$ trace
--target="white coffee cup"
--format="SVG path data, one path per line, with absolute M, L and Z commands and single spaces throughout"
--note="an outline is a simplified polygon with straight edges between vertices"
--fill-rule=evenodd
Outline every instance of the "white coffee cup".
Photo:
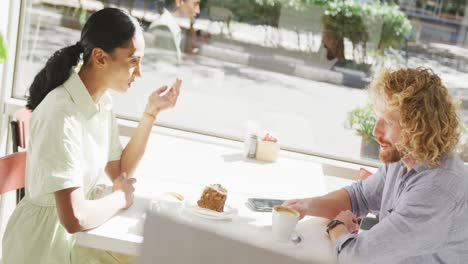
M 282 206 L 277 206 L 273 208 L 272 219 L 272 233 L 274 241 L 282 242 L 286 242 L 290 241 L 290 237 L 294 230 L 299 219 L 300 214 L 294 209 Z

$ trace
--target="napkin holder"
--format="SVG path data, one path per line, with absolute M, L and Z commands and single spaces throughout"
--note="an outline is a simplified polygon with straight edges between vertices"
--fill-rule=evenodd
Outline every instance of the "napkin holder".
M 256 153 L 255 158 L 258 160 L 268 162 L 274 162 L 277 160 L 279 153 L 280 147 L 278 143 L 269 141 L 258 140 L 257 142 Z

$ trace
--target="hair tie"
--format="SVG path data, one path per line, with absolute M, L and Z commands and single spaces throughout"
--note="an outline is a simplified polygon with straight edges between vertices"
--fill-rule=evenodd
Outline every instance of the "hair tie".
M 83 48 L 79 40 L 74 46 L 78 53 L 82 53 L 83 52 Z

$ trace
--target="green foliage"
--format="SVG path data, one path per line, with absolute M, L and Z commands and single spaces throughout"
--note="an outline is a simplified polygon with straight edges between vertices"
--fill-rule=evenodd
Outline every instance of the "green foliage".
M 401 11 L 397 5 L 393 4 L 381 3 L 379 0 L 372 3 L 363 4 L 356 0 L 243 0 L 210 0 L 208 5 L 223 7 L 232 11 L 235 17 L 233 19 L 237 21 L 253 24 L 259 24 L 277 26 L 282 7 L 291 7 L 297 10 L 310 10 L 314 6 L 322 6 L 325 10 L 325 14 L 323 18 L 323 26 L 324 30 L 334 33 L 338 39 L 346 38 L 350 40 L 354 45 L 361 44 L 365 46 L 367 42 L 372 41 L 377 51 L 382 55 L 387 48 L 398 48 L 411 33 L 411 25 L 405 14 Z
M 308 7 L 315 5 L 323 6 L 327 4 L 328 0 L 209 0 L 208 5 L 223 7 L 233 12 L 235 16 L 234 20 L 242 22 L 247 22 L 253 24 L 260 24 L 277 25 L 277 24 L 282 7 L 291 7 L 297 10 L 301 10 Z
M 378 45 L 378 50 L 381 54 L 388 48 L 399 48 L 403 41 L 411 34 L 412 28 L 410 22 L 404 13 L 399 10 L 398 6 L 394 5 L 390 5 L 384 4 L 375 10 L 376 14 L 373 16 L 376 18 L 383 18 L 383 24 L 380 41 Z
M 4 62 L 6 58 L 7 52 L 4 44 L 3 37 L 0 33 L 0 64 L 4 63 Z
M 368 36 L 364 19 L 368 19 L 368 9 L 366 5 L 362 5 L 351 0 L 345 1 L 337 1 L 329 2 L 327 6 L 323 20 L 324 29 L 333 33 L 338 38 L 348 38 L 354 45 L 367 42 Z
M 372 137 L 372 132 L 374 128 L 375 124 L 375 117 L 373 113 L 373 106 L 369 102 L 366 106 L 362 107 L 358 107 L 349 112 L 348 111 L 348 116 L 347 123 L 349 127 L 355 130 L 357 135 L 362 136 L 366 141 Z
M 325 30 L 333 32 L 339 38 L 343 37 L 348 39 L 355 45 L 360 43 L 364 44 L 368 42 L 371 34 L 378 33 L 377 37 L 378 41 L 376 47 L 377 51 L 382 55 L 387 48 L 398 48 L 411 33 L 412 28 L 410 22 L 404 13 L 400 11 L 398 5 L 376 2 L 369 4 L 362 4 L 353 0 L 345 0 L 343 1 L 332 1 L 328 2 L 323 20 L 323 25 Z
M 254 0 L 256 4 L 261 5 L 267 5 L 272 6 L 277 5 L 293 7 L 300 8 L 305 6 L 316 5 L 324 5 L 328 3 L 330 1 L 326 0 Z

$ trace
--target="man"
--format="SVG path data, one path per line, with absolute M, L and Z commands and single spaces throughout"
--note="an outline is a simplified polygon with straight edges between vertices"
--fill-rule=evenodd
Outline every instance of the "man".
M 175 16 L 181 17 L 188 18 L 193 22 L 200 12 L 200 0 L 175 0 L 175 8 L 173 14 Z
M 196 48 L 194 42 L 196 42 L 196 32 L 193 27 L 196 18 L 200 12 L 200 0 L 174 0 L 171 13 L 164 6 L 164 0 L 158 4 L 158 9 L 159 17 L 152 22 L 149 27 L 149 31 L 160 27 L 164 27 L 168 29 L 172 36 L 173 46 L 176 50 L 177 58 L 177 63 L 181 63 L 182 55 L 181 50 L 182 34 L 183 32 L 179 24 L 181 21 L 174 18 L 188 19 L 188 27 L 185 31 L 184 29 L 185 39 L 183 46 L 185 52 L 191 54 L 198 52 L 198 48 Z M 160 37 L 157 32 L 154 37 L 154 41 L 160 46 L 169 46 L 158 38 Z
M 370 89 L 375 108 L 376 122 L 373 133 L 380 146 L 380 158 L 385 164 L 376 173 L 365 180 L 357 182 L 345 188 L 320 197 L 286 201 L 285 205 L 298 210 L 302 216 L 309 215 L 335 219 L 329 223 L 327 229 L 336 254 L 340 263 L 466 263 L 468 259 L 468 174 L 463 162 L 453 151 L 459 139 L 459 123 L 456 111 L 446 88 L 441 82 L 440 78 L 429 69 L 419 68 L 413 69 L 385 70 L 372 83 Z M 381 221 L 370 230 L 357 234 L 358 225 L 355 216 L 363 217 L 369 212 L 378 213 Z
M 154 41 L 159 47 L 163 46 L 175 48 L 177 59 L 177 63 L 181 63 L 182 59 L 182 53 L 181 46 L 183 32 L 179 24 L 180 21 L 175 18 L 188 19 L 189 28 L 183 31 L 185 32 L 184 51 L 190 54 L 198 52 L 198 49 L 194 48 L 195 35 L 196 35 L 193 25 L 196 18 L 200 12 L 200 0 L 174 0 L 171 13 L 164 6 L 164 1 L 158 2 L 158 11 L 159 15 L 158 18 L 153 21 L 148 28 L 149 31 L 162 27 L 168 29 L 171 34 L 173 44 L 168 45 L 161 38 L 163 35 L 155 31 Z
M 195 18 L 199 15 L 200 11 L 200 0 L 174 0 L 175 7 L 173 10 L 172 15 L 176 17 L 189 19 L 190 25 L 185 32 L 185 36 L 184 51 L 189 54 L 194 54 L 198 53 L 199 49 L 196 44 L 197 40 L 196 31 L 194 28 Z

